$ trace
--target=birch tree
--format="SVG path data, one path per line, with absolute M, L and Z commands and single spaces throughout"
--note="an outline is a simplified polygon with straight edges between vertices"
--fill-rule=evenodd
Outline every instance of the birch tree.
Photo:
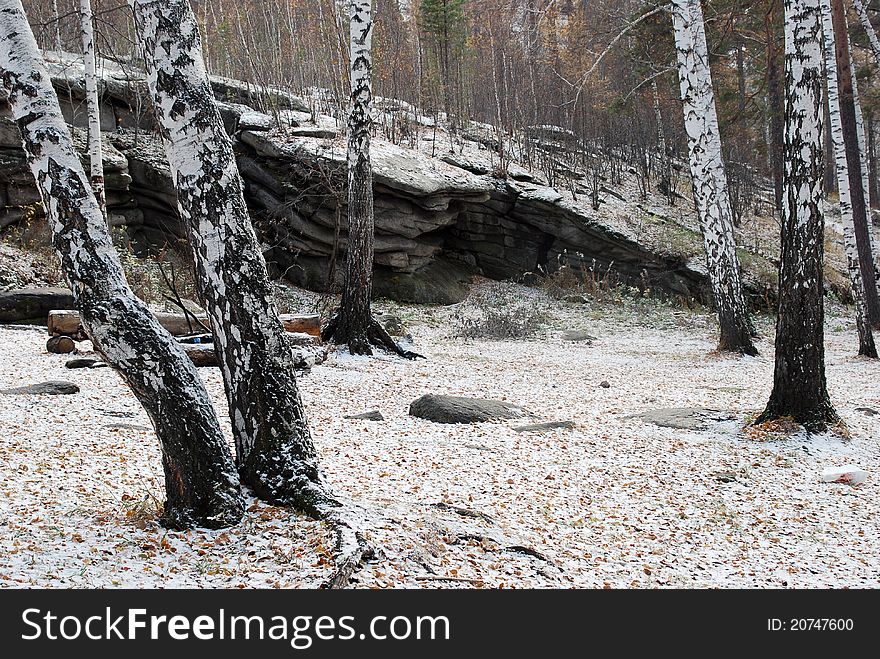
M 782 212 L 782 233 L 774 379 L 773 389 L 766 409 L 755 423 L 760 423 L 789 416 L 809 430 L 823 430 L 838 419 L 827 392 L 824 359 L 824 311 L 823 288 L 824 220 L 821 209 L 823 168 L 823 84 L 820 0 L 785 0 L 785 79 L 784 202 Z
M 855 84 L 855 79 L 850 48 L 845 8 L 842 0 L 830 0 L 837 72 L 841 125 L 846 149 L 856 242 L 865 290 L 865 300 L 869 321 L 876 327 L 880 326 L 880 297 L 877 289 L 869 218 L 868 179 L 864 130 Z
M 699 0 L 673 0 L 672 13 L 685 127 L 687 134 L 695 204 L 701 223 L 707 257 L 707 265 L 720 326 L 719 350 L 753 355 L 758 353 L 752 342 L 754 331 L 744 299 L 733 227 L 733 215 L 722 157 L 722 148 L 708 57 L 708 51 L 702 13 Z
M 90 165 L 90 183 L 102 214 L 106 216 L 106 203 L 102 151 L 100 110 L 96 64 L 96 55 L 94 33 L 94 22 L 91 5 L 91 0 L 80 0 L 81 31 L 84 67 L 84 83 L 87 106 L 88 128 L 88 138 Z
M 853 5 L 858 15 L 860 23 L 867 34 L 872 52 L 880 65 L 880 39 L 875 31 L 871 22 L 865 6 L 861 0 L 853 0 Z
M 831 140 L 833 145 L 839 192 L 839 203 L 844 235 L 844 245 L 856 313 L 856 318 L 859 337 L 859 354 L 868 357 L 877 358 L 877 352 L 865 302 L 865 290 L 857 247 L 850 187 L 851 172 L 848 166 L 848 158 L 841 116 L 841 106 L 839 98 L 834 29 L 831 4 L 830 0 L 821 0 L 822 25 L 827 81 Z M 863 178 L 860 171 L 857 185 L 863 186 Z
M 19 128 L 28 162 L 39 188 L 52 233 L 53 244 L 86 329 L 99 355 L 122 376 L 150 417 L 161 446 L 167 496 L 162 521 L 173 529 L 197 525 L 216 528 L 236 524 L 243 515 L 243 502 L 233 461 L 209 398 L 194 366 L 179 346 L 130 290 L 110 239 L 109 233 L 63 118 L 58 101 L 20 0 L 0 0 L 0 69 L 13 116 Z
M 415 353 L 402 350 L 372 316 L 371 307 L 374 248 L 374 204 L 370 150 L 372 122 L 372 35 L 373 31 L 372 0 L 351 0 L 349 4 L 350 14 L 350 78 L 351 90 L 348 119 L 348 146 L 347 159 L 348 181 L 348 237 L 345 274 L 341 305 L 322 333 L 324 339 L 347 344 L 351 354 L 372 355 L 371 344 L 378 345 L 407 358 L 416 358 Z
M 188 0 L 131 0 L 139 42 L 143 50 L 148 81 L 166 153 L 177 187 L 180 213 L 194 251 L 199 292 L 212 324 L 218 356 L 226 390 L 240 476 L 261 498 L 274 503 L 291 505 L 316 516 L 325 516 L 327 508 L 336 504 L 323 481 L 294 372 L 293 352 L 274 305 L 272 284 L 245 203 L 242 182 L 229 136 L 225 131 L 213 97 L 203 59 L 198 26 Z
M 870 20 L 866 7 L 860 0 L 852 0 L 862 26 L 867 35 L 870 46 L 876 62 L 880 67 L 880 39 Z M 869 234 L 872 244 L 872 251 L 875 269 L 880 272 L 880 237 L 877 229 L 873 222 L 868 221 Z M 854 100 L 856 105 L 858 119 L 860 126 L 860 136 L 864 143 L 864 126 L 857 88 L 857 79 L 853 77 Z M 863 168 L 867 174 L 867 164 Z M 862 153 L 868 153 L 864 147 Z M 866 189 L 870 189 L 870 185 L 866 185 Z

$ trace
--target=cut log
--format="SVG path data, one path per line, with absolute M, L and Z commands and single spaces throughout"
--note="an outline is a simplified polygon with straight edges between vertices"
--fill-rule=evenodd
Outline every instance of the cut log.
M 53 336 L 48 339 L 46 346 L 47 351 L 54 354 L 68 354 L 74 352 L 76 347 L 74 342 L 69 336 Z
M 79 312 L 71 310 L 51 310 L 48 316 L 48 332 L 54 336 L 82 336 L 82 327 Z M 176 313 L 154 312 L 154 315 L 160 324 L 172 334 L 176 336 L 192 334 L 201 330 L 200 326 L 185 315 Z M 194 316 L 201 322 L 210 327 L 207 316 Z
M 215 349 L 213 344 L 181 344 L 185 352 L 196 367 L 209 367 L 218 365 Z
M 316 314 L 285 314 L 280 316 L 286 331 L 296 336 L 290 336 L 293 345 L 315 345 L 314 340 L 310 343 L 302 335 L 320 339 L 320 316 Z M 48 316 L 48 330 L 51 335 L 80 336 L 82 329 L 79 312 L 70 310 L 51 310 Z M 201 331 L 200 326 L 182 313 L 155 312 L 154 314 L 159 323 L 174 336 L 192 335 Z M 194 316 L 200 322 L 210 328 L 210 321 L 207 316 L 199 314 Z
M 79 313 L 77 311 L 65 310 L 50 310 L 48 313 L 47 323 L 48 333 L 53 336 L 83 336 L 83 330 Z
M 317 337 L 321 337 L 320 314 L 282 314 L 280 317 L 286 331 L 290 333 L 302 333 Z
M 292 348 L 294 359 L 294 368 L 298 370 L 308 370 L 315 365 L 322 364 L 327 359 L 327 351 L 324 347 L 314 345 L 310 346 L 296 346 Z M 218 366 L 218 362 L 214 344 L 181 344 L 181 346 L 194 364 L 198 367 L 209 367 Z
M 317 346 L 322 344 L 320 336 L 301 332 L 287 332 L 287 337 L 292 346 Z

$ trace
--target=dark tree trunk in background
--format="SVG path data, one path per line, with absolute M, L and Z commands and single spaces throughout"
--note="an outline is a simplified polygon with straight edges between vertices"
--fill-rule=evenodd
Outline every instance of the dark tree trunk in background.
M 831 9 L 836 49 L 836 60 L 838 73 L 841 120 L 848 168 L 855 234 L 860 266 L 865 289 L 865 301 L 871 326 L 880 327 L 880 298 L 878 294 L 871 243 L 869 216 L 868 192 L 864 185 L 863 168 L 865 155 L 860 147 L 859 124 L 857 113 L 845 6 L 843 0 L 831 0 Z
M 245 203 L 242 185 L 231 143 L 216 107 L 202 57 L 198 26 L 188 0 L 131 0 L 139 40 L 144 50 L 147 75 L 168 159 L 177 184 L 179 205 L 194 250 L 200 294 L 211 320 L 227 395 L 241 479 L 266 501 L 294 506 L 312 515 L 324 516 L 328 508 L 337 504 L 323 482 L 294 373 L 294 356 L 275 307 L 273 287 Z
M 775 197 L 777 210 L 781 210 L 783 199 L 783 175 L 784 171 L 783 162 L 784 136 L 784 93 L 782 76 L 780 74 L 780 55 L 776 40 L 777 26 L 779 19 L 780 0 L 772 0 L 765 17 L 767 83 L 770 127 L 769 125 L 770 141 L 770 161 L 774 184 Z
M 867 118 L 868 159 L 869 175 L 869 197 L 871 201 L 871 207 L 875 209 L 880 207 L 880 188 L 878 188 L 878 179 L 877 154 L 876 143 L 875 122 L 873 116 Z M 872 219 L 869 215 L 869 226 L 871 223 Z
M 823 166 L 822 138 L 823 98 L 822 37 L 819 0 L 785 0 L 785 64 L 786 86 L 785 111 L 785 178 L 775 364 L 773 389 L 766 409 L 756 424 L 789 416 L 809 430 L 821 431 L 837 419 L 826 388 L 824 358 L 824 307 L 823 292 L 824 220 L 821 209 Z
M 99 355 L 123 377 L 151 418 L 162 449 L 167 497 L 162 522 L 173 528 L 187 528 L 195 525 L 217 528 L 236 524 L 244 514 L 238 476 L 209 398 L 195 368 L 178 345 L 129 289 L 109 236 L 105 220 L 74 147 L 49 77 L 19 0 L 0 0 L 0 69 L 14 117 L 20 129 L 29 164 L 40 189 L 53 236 L 53 244 L 71 288 L 84 325 Z

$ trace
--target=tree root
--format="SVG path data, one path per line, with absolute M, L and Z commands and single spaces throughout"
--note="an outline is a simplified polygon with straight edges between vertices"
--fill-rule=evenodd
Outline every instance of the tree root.
M 353 337 L 339 336 L 339 312 L 337 311 L 332 316 L 321 333 L 322 340 L 339 344 L 347 344 L 352 354 L 373 355 L 370 346 L 377 346 L 388 352 L 409 360 L 425 359 L 424 355 L 404 349 L 396 342 L 379 322 L 371 318 L 368 326 L 366 340 L 357 340 Z
M 348 587 L 353 576 L 364 567 L 367 562 L 378 557 L 380 552 L 370 543 L 366 539 L 350 515 L 346 514 L 345 506 L 337 509 L 327 510 L 322 517 L 333 529 L 336 535 L 336 568 L 330 577 L 321 585 L 321 589 L 342 589 Z

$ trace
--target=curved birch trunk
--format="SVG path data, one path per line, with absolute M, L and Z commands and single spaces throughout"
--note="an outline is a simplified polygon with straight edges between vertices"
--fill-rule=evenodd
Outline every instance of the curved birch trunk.
M 91 6 L 91 0 L 80 0 L 80 8 L 81 30 L 84 65 L 84 82 L 87 105 L 88 127 L 88 139 L 90 163 L 90 180 L 92 189 L 102 214 L 106 216 L 106 204 L 101 135 L 99 98 L 98 90 L 93 16 Z
M 841 117 L 833 20 L 830 0 L 820 0 L 821 8 L 826 74 L 827 78 L 830 131 L 834 152 L 839 192 L 839 202 L 844 234 L 844 245 L 851 285 L 856 311 L 856 318 L 859 337 L 859 354 L 874 358 L 878 356 L 865 304 L 865 291 L 857 248 L 853 212 L 850 189 L 850 175 Z
M 129 289 L 109 236 L 107 227 L 78 157 L 20 0 L 0 0 L 0 66 L 4 88 L 8 89 L 13 116 L 20 129 L 28 161 L 42 195 L 53 236 L 53 244 L 96 352 L 124 378 L 151 418 L 162 449 L 167 494 L 163 522 L 177 529 L 197 525 L 217 528 L 236 524 L 243 515 L 243 502 L 234 465 L 209 398 L 194 367 L 179 346 Z
M 187 226 L 195 258 L 200 295 L 210 317 L 228 401 L 241 479 L 266 501 L 293 506 L 318 517 L 336 503 L 323 482 L 294 373 L 294 355 L 275 307 L 271 281 L 248 213 L 233 148 L 216 107 L 204 65 L 197 22 L 188 0 L 131 0 L 139 41 L 144 51 L 147 76 L 168 160 L 176 181 L 181 218 Z
M 821 209 L 823 169 L 823 84 L 820 0 L 784 0 L 785 28 L 785 178 L 775 364 L 773 389 L 766 409 L 756 423 L 790 416 L 810 430 L 822 430 L 838 419 L 827 394 L 824 360 L 824 309 L 823 290 L 824 220 Z
M 733 216 L 728 191 L 728 185 L 722 158 L 722 149 L 714 97 L 702 11 L 698 0 L 673 0 L 672 10 L 685 128 L 687 133 L 695 203 L 702 227 L 707 257 L 707 265 L 720 326 L 719 350 L 758 354 L 752 342 L 754 331 L 743 296 L 733 226 Z

